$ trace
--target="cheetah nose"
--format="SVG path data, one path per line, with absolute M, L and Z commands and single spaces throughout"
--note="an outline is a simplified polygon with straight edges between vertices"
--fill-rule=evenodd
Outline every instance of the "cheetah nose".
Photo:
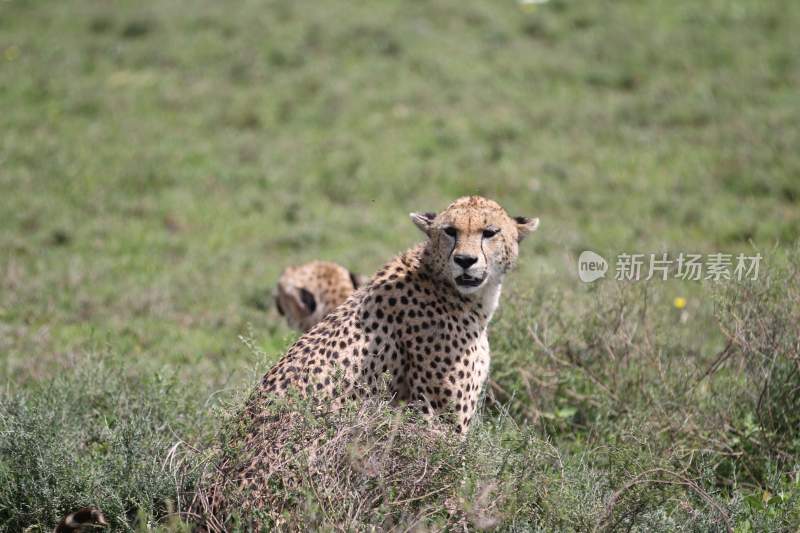
M 471 266 L 477 262 L 477 257 L 469 255 L 458 254 L 453 257 L 454 262 L 458 265 L 462 267 L 463 269 L 467 269 Z

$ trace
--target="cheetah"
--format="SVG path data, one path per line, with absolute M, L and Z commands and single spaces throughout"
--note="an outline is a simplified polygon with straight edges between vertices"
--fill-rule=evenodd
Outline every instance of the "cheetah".
M 96 531 L 109 525 L 105 516 L 97 507 L 85 507 L 65 516 L 57 525 L 52 533 L 79 533 L 85 531 Z
M 519 242 L 538 228 L 539 218 L 510 217 L 497 202 L 476 196 L 458 198 L 441 213 L 411 213 L 412 222 L 425 234 L 427 240 L 392 259 L 360 289 L 301 337 L 262 379 L 248 400 L 241 416 L 241 432 L 235 445 L 242 452 L 233 463 L 226 460 L 217 469 L 223 476 L 208 491 L 199 491 L 205 511 L 195 513 L 214 516 L 227 506 L 225 502 L 231 483 L 248 496 L 238 509 L 247 512 L 268 507 L 270 461 L 284 444 L 264 438 L 272 432 L 267 409 L 276 398 L 290 398 L 296 394 L 327 403 L 333 410 L 343 403 L 387 391 L 396 403 L 414 405 L 427 418 L 445 419 L 443 423 L 463 435 L 469 428 L 477 407 L 479 395 L 488 376 L 490 356 L 487 327 L 497 307 L 504 278 L 516 263 Z
M 301 265 L 287 267 L 280 276 L 277 286 L 275 300 L 277 311 L 284 317 L 291 328 L 305 333 L 343 302 L 357 289 L 367 281 L 364 277 L 356 274 L 335 263 L 326 261 L 312 261 Z

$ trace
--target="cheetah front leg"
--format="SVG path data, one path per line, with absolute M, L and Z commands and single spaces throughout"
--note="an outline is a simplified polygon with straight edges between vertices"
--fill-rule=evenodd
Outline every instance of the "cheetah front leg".
M 448 383 L 444 393 L 448 409 L 454 416 L 454 420 L 460 434 L 465 435 L 468 430 L 477 410 L 481 393 L 488 378 L 489 362 L 489 354 L 488 343 L 484 337 L 473 350 L 472 356 L 464 359 L 447 379 Z

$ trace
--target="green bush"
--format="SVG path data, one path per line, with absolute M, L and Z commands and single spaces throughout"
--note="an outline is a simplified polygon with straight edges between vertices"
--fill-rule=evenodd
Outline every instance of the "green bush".
M 260 517 L 264 524 L 289 529 L 363 530 L 414 527 L 520 530 L 723 530 L 735 526 L 739 531 L 781 530 L 800 522 L 800 476 L 797 423 L 799 285 L 797 279 L 799 252 L 785 257 L 771 257 L 759 283 L 733 283 L 703 288 L 718 325 L 703 342 L 679 335 L 680 317 L 664 310 L 658 288 L 607 283 L 567 301 L 552 289 L 512 296 L 492 330 L 494 349 L 493 372 L 481 418 L 463 442 L 382 401 L 368 401 L 322 416 L 300 405 L 282 406 L 292 423 L 276 427 L 293 445 L 279 448 L 284 472 L 277 480 L 302 479 L 301 484 L 281 482 L 270 485 L 272 506 Z M 211 436 L 234 421 L 242 400 L 228 399 L 218 414 L 197 402 L 197 393 L 173 376 L 133 371 L 119 356 L 96 354 L 79 358 L 55 377 L 34 382 L 0 396 L 0 527 L 14 531 L 33 525 L 48 529 L 67 512 L 92 504 L 103 510 L 115 530 L 154 527 L 181 529 L 177 510 L 185 510 L 198 485 L 199 470 L 215 461 Z M 250 338 L 246 342 L 263 367 L 265 355 Z M 238 388 L 235 398 L 244 398 L 251 385 Z
M 86 506 L 97 506 L 103 511 L 115 530 L 128 530 L 138 523 L 144 525 L 170 519 L 169 515 L 182 505 L 181 496 L 192 481 L 192 470 L 177 462 L 174 452 L 188 432 L 197 435 L 205 415 L 190 401 L 184 388 L 175 378 L 158 374 L 134 377 L 125 375 L 126 367 L 119 358 L 105 353 L 81 358 L 55 378 L 43 380 L 18 391 L 4 391 L 0 397 L 0 530 L 20 531 L 36 523 L 50 529 L 66 514 Z

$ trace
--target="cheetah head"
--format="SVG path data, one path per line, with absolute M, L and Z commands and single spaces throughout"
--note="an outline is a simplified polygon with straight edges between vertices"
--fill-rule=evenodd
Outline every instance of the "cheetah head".
M 500 205 L 493 201 L 482 197 L 473 196 L 458 199 L 440 213 L 411 213 L 411 220 L 429 237 L 428 250 L 430 262 L 436 273 L 453 283 L 456 290 L 465 295 L 474 294 L 487 286 L 501 283 L 504 275 L 513 267 L 518 255 L 518 243 L 538 227 L 539 218 L 510 217 Z

